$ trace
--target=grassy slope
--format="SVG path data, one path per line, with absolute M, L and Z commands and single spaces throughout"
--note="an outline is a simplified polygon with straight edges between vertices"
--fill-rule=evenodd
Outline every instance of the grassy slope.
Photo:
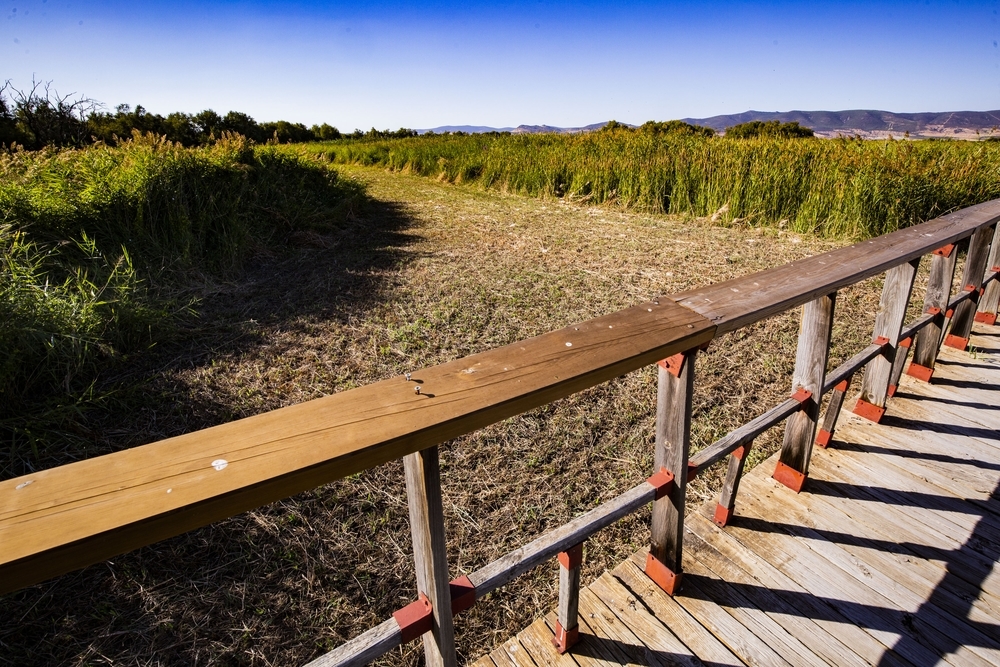
M 116 379 L 144 388 L 87 425 L 104 449 L 127 446 L 314 398 L 523 338 L 624 307 L 647 297 L 744 274 L 835 247 L 839 243 L 767 229 L 724 229 L 704 223 L 508 195 L 368 169 L 345 168 L 347 175 L 366 182 L 373 200 L 355 222 L 361 233 L 315 239 L 294 250 L 260 258 L 240 284 L 221 285 L 204 300 L 202 324 L 183 345 L 159 351 Z M 253 665 L 302 663 L 371 626 L 411 599 L 414 589 L 401 465 L 394 463 L 0 599 L 0 617 L 19 619 L 0 628 L 0 664 L 194 664 Z M 645 478 L 650 471 L 656 376 L 648 369 L 480 431 L 444 447 L 444 488 L 452 569 L 455 575 L 474 569 Z M 715 343 L 699 362 L 694 437 L 700 447 L 776 403 L 788 391 L 797 327 L 793 312 Z M 556 577 L 555 566 L 542 568 L 469 611 L 457 622 L 461 654 L 472 659 L 552 606 Z M 876 284 L 868 291 L 847 289 L 838 302 L 834 357 L 841 360 L 867 343 L 877 297 Z M 585 581 L 626 556 L 648 538 L 645 515 L 628 518 L 587 544 Z M 386 658 L 384 664 L 416 664 L 421 653 L 416 643 Z M 692 501 L 718 489 L 718 470 L 695 481 Z M 761 437 L 754 462 L 775 449 L 780 432 Z

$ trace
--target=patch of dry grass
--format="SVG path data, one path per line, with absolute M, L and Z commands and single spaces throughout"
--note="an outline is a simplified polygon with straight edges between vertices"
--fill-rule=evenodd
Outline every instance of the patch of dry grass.
M 315 398 L 511 342 L 632 305 L 639 300 L 741 275 L 837 247 L 839 243 L 767 228 L 723 229 L 706 223 L 501 194 L 369 169 L 348 168 L 345 173 L 366 183 L 374 201 L 346 235 L 260 259 L 240 283 L 214 286 L 203 299 L 202 319 L 185 343 L 140 361 L 128 375 L 103 380 L 140 390 L 122 391 L 120 403 L 84 425 L 93 436 L 93 455 Z M 396 462 L 1 598 L 0 664 L 282 665 L 303 663 L 379 622 L 415 596 L 402 467 Z M 441 454 L 450 561 L 454 577 L 473 570 L 637 483 L 651 474 L 656 375 L 651 367 L 447 443 Z M 788 393 L 798 326 L 794 311 L 720 339 L 698 359 L 693 432 L 696 450 L 776 404 Z M 456 621 L 461 657 L 473 659 L 552 607 L 557 577 L 555 564 L 538 569 L 474 607 Z M 840 293 L 832 362 L 845 359 L 868 343 L 880 284 L 877 279 Z M 587 543 L 584 581 L 622 560 L 648 540 L 648 515 L 640 512 Z M 691 485 L 691 503 L 717 494 L 723 467 L 718 466 Z M 416 664 L 423 653 L 416 642 L 378 662 L 387 665 Z M 759 438 L 751 463 L 771 454 L 780 442 L 780 428 Z M 5 476 L 58 461 L 12 461 Z

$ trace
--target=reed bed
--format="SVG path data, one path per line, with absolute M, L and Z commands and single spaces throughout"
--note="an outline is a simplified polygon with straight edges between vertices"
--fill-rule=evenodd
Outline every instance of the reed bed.
M 12 452 L 25 442 L 52 440 L 51 426 L 96 397 L 95 384 L 101 372 L 132 353 L 162 342 L 171 332 L 179 314 L 194 313 L 198 286 L 234 275 L 249 255 L 294 233 L 335 227 L 361 189 L 352 182 L 339 180 L 329 164 L 276 146 L 259 146 L 235 134 L 204 148 L 185 148 L 160 137 L 138 135 L 115 146 L 101 144 L 82 149 L 0 152 L 0 350 L 0 435 Z
M 1000 196 L 1000 145 L 986 142 L 752 138 L 748 139 L 649 134 L 637 131 L 622 130 L 575 135 L 449 135 L 375 141 L 339 141 L 312 145 L 304 149 L 336 163 L 376 166 L 534 196 L 550 196 L 647 212 L 711 217 L 719 224 L 779 225 L 792 231 L 834 238 L 866 238 L 930 219 L 946 212 Z

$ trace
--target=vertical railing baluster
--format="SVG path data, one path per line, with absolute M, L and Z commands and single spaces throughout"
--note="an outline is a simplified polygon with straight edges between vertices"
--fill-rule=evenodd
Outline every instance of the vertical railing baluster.
M 990 252 L 990 247 L 997 229 L 984 226 L 976 231 L 971 238 L 962 279 L 962 289 L 975 290 L 972 296 L 958 305 L 953 316 L 950 329 L 944 340 L 944 345 L 961 350 L 967 349 L 976 312 L 978 307 L 981 287 Z
M 913 337 L 907 337 L 898 343 L 891 370 L 888 389 L 888 397 L 893 397 L 898 389 L 899 382 L 903 372 L 908 356 L 913 344 Z
M 658 398 L 654 463 L 655 471 L 665 470 L 673 475 L 673 484 L 667 494 L 653 502 L 651 529 L 651 545 L 645 569 L 647 576 L 671 596 L 680 589 L 682 567 L 683 527 L 689 453 L 691 412 L 695 361 L 697 349 L 674 356 L 658 363 Z
M 577 642 L 579 637 L 578 618 L 578 611 L 583 544 L 581 543 L 559 554 L 558 559 L 560 565 L 559 598 L 557 614 L 557 622 L 553 644 L 560 654 L 564 653 Z
M 820 427 L 815 440 L 816 444 L 824 448 L 828 446 L 831 442 L 842 407 L 852 378 L 848 377 L 837 384 L 832 391 L 830 399 L 825 412 L 822 426 Z
M 790 416 L 787 421 L 780 458 L 773 476 L 776 480 L 797 492 L 801 490 L 807 476 L 813 441 L 815 436 L 830 344 L 836 296 L 836 292 L 804 304 L 803 309 L 792 386 L 793 391 L 802 403 L 802 409 Z
M 923 306 L 923 312 L 935 315 L 933 321 L 918 332 L 913 347 L 913 358 L 906 371 L 907 375 L 929 383 L 932 376 L 946 324 L 946 313 L 951 296 L 951 292 L 958 252 L 954 244 L 950 244 L 933 251 L 928 284 Z
M 919 261 L 919 258 L 890 269 L 886 274 L 878 313 L 875 320 L 873 339 L 887 345 L 884 352 L 866 365 L 861 385 L 861 392 L 854 409 L 855 413 L 874 422 L 879 422 L 884 414 L 888 395 L 893 363 L 896 356 L 900 335 L 908 306 Z
M 980 301 L 978 311 L 975 317 L 975 321 L 984 323 L 992 326 L 996 324 L 997 314 L 1000 303 L 1000 280 L 993 280 L 987 285 Z M 1000 272 L 1000 226 L 999 224 L 993 238 L 986 266 L 986 274 Z
M 426 596 L 432 605 L 433 621 L 431 631 L 423 635 L 426 664 L 430 667 L 456 667 L 457 663 L 447 558 L 444 520 L 441 490 L 438 447 L 434 446 L 404 457 L 405 474 L 418 593 Z
M 732 516 L 735 506 L 735 502 L 741 478 L 752 443 L 751 441 L 738 448 L 731 454 L 728 466 L 727 473 L 720 496 L 720 500 L 714 514 L 714 522 L 721 526 L 726 526 Z

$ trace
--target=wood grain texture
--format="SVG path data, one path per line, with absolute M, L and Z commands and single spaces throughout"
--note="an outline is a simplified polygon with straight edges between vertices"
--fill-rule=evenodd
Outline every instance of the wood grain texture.
M 7 592 L 326 483 L 447 440 L 613 378 L 710 340 L 715 327 L 698 315 L 663 299 L 436 367 L 414 370 L 411 383 L 400 377 L 164 441 L 0 482 L 0 593 Z M 413 392 L 418 381 L 423 393 Z
M 971 287 L 977 290 L 982 285 L 992 242 L 1000 226 L 996 230 L 986 227 L 981 227 L 971 238 L 962 278 L 963 287 Z M 968 338 L 971 333 L 975 314 L 978 307 L 979 295 L 978 291 L 973 291 L 969 299 L 955 308 L 949 333 L 960 338 Z
M 866 367 L 861 383 L 860 397 L 875 406 L 884 407 L 887 396 L 898 344 L 919 261 L 918 259 L 895 266 L 887 272 L 872 335 L 873 339 L 886 338 L 888 342 L 880 356 L 874 358 Z
M 377 626 L 308 663 L 305 667 L 363 667 L 372 661 L 397 647 L 401 645 L 401 633 L 398 623 L 391 618 Z
M 580 597 L 580 565 L 571 568 L 559 567 L 559 582 L 557 616 L 559 622 L 564 629 L 571 630 L 578 626 L 578 613 Z
M 447 546 L 440 480 L 439 449 L 435 446 L 403 457 L 417 587 L 417 593 L 426 595 L 432 605 L 433 619 L 431 631 L 424 634 L 425 662 L 428 667 L 458 667 L 451 602 L 449 569 L 447 558 Z
M 843 287 L 884 272 L 901 263 L 913 260 L 937 248 L 969 236 L 977 229 L 1000 219 L 1000 199 L 957 211 L 928 222 L 823 254 L 807 258 L 749 276 L 734 279 L 670 296 L 678 303 L 692 309 L 718 325 L 720 334 L 735 330 L 803 304 Z
M 658 388 L 654 462 L 654 472 L 664 468 L 674 474 L 674 484 L 671 493 L 653 502 L 651 524 L 651 554 L 676 574 L 681 573 L 682 542 L 690 442 L 691 406 L 693 397 L 695 362 L 697 354 L 697 349 L 685 353 L 683 363 L 677 377 L 658 364 Z
M 786 422 L 784 437 L 780 458 L 780 462 L 803 474 L 807 474 L 818 417 L 828 358 L 836 297 L 836 293 L 818 298 L 804 305 L 793 376 L 792 391 L 804 389 L 812 393 L 812 397 L 803 403 L 802 409 L 792 414 Z
M 995 315 L 1000 305 L 1000 283 L 996 279 L 984 281 L 986 287 L 979 304 L 978 312 Z M 986 277 L 995 277 L 995 272 L 991 269 L 1000 265 L 1000 226 L 998 226 L 993 238 L 990 250 L 986 264 Z

